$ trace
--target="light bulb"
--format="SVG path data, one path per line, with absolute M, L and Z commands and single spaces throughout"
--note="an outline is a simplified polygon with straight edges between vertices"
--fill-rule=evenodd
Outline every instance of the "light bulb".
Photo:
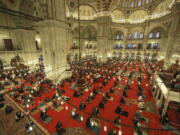
M 118 135 L 122 135 L 122 131 L 120 129 L 118 132 Z
M 106 133 L 107 129 L 107 126 L 104 126 L 104 130 Z
M 68 106 L 66 106 L 65 109 L 68 110 Z
M 33 127 L 31 125 L 29 128 L 29 131 L 32 131 L 33 129 Z
M 80 119 L 82 122 L 84 120 L 83 116 L 81 116 Z
M 61 101 L 61 105 L 65 104 L 63 103 L 65 102 Z

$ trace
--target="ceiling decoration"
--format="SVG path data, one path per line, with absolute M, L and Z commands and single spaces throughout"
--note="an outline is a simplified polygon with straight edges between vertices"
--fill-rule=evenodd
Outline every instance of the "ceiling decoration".
M 136 11 L 132 13 L 129 17 L 129 21 L 132 22 L 137 22 L 135 23 L 146 21 L 144 20 L 148 19 L 148 13 L 147 12 L 143 10 L 138 10 L 140 11 Z
M 94 19 L 94 16 L 96 12 L 95 11 L 93 8 L 87 5 L 82 5 L 79 7 L 80 15 L 80 19 L 83 20 L 90 20 Z M 73 17 L 77 19 L 78 19 L 78 8 L 76 8 L 73 14 Z
M 24 13 L 38 17 L 43 18 L 47 16 L 46 1 L 47 0 L 22 0 L 21 3 L 20 7 L 20 11 L 24 12 Z

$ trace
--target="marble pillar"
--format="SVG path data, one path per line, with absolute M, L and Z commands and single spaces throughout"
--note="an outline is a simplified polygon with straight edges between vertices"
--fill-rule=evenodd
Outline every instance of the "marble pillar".
M 97 60 L 101 62 L 105 62 L 107 59 L 107 57 L 109 42 L 110 26 L 111 18 L 107 16 L 103 16 L 98 18 L 97 19 L 98 26 L 97 41 Z
M 170 66 L 171 60 L 170 62 L 173 52 L 174 48 L 175 38 L 177 36 L 175 36 L 179 20 L 179 17 L 175 17 L 177 18 L 174 18 L 170 27 L 169 34 L 168 32 L 167 47 L 167 51 L 165 57 L 165 62 L 164 67 L 167 68 Z
M 63 79 L 68 77 L 71 76 L 71 72 L 70 72 L 65 69 L 68 69 L 67 58 L 69 42 L 67 37 L 68 35 L 68 29 L 69 27 L 66 22 L 66 21 L 65 0 L 48 0 L 47 2 L 48 14 L 48 18 L 45 20 L 39 23 L 39 28 L 42 46 L 42 51 L 44 58 L 46 77 L 56 82 Z

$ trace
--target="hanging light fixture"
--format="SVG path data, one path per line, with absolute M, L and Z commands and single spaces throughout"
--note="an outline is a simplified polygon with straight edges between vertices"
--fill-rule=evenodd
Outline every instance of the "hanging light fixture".
M 80 1 L 78 0 L 78 18 L 79 32 L 79 64 L 81 61 L 81 45 L 80 40 L 81 42 L 80 34 L 81 36 L 80 25 Z

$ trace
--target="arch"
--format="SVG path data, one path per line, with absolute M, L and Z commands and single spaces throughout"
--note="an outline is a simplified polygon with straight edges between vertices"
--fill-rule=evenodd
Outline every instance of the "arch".
M 165 29 L 159 26 L 157 27 L 155 27 L 150 30 L 148 35 L 148 37 L 150 33 L 151 35 L 151 32 L 153 37 L 151 38 L 157 38 L 164 37 L 166 35 L 166 31 L 164 30 Z M 156 36 L 159 31 L 160 36 L 159 34 L 159 37 L 156 37 Z
M 138 22 L 136 23 L 141 22 L 142 22 L 146 20 L 148 17 L 148 13 L 144 10 L 140 10 L 133 12 L 129 17 L 130 24 L 132 22 Z
M 46 7 L 46 2 L 43 0 L 36 1 L 32 0 L 23 0 L 22 2 L 21 0 L 20 7 L 20 11 L 23 12 L 24 12 L 30 15 L 43 18 L 46 16 L 47 16 Z
M 93 20 L 95 17 L 94 16 L 96 13 L 95 9 L 91 6 L 87 5 L 80 5 L 79 9 L 80 13 L 80 19 L 83 20 Z M 77 19 L 78 19 L 78 7 L 76 7 L 73 13 L 73 17 Z
M 77 38 L 79 37 L 79 27 L 78 26 L 74 28 L 73 32 L 73 36 Z M 84 27 L 82 26 L 80 26 L 80 37 L 84 37 L 83 36 Z
M 97 31 L 95 27 L 91 25 L 89 25 L 85 27 L 82 34 L 83 36 L 83 38 L 90 40 L 96 40 L 97 35 Z
M 168 8 L 166 1 L 162 2 L 155 8 L 155 9 L 152 14 L 154 16 L 160 16 L 162 14 L 167 12 Z
M 117 9 L 116 8 L 113 12 L 112 10 L 112 14 L 113 18 L 118 19 L 125 19 L 125 15 L 124 14 L 121 10 Z
M 70 17 L 71 15 L 71 13 L 68 6 L 66 4 L 65 8 L 66 6 L 66 17 Z
M 113 35 L 113 39 L 120 40 L 122 40 L 124 37 L 124 33 L 122 31 L 118 30 L 116 31 L 115 31 Z

